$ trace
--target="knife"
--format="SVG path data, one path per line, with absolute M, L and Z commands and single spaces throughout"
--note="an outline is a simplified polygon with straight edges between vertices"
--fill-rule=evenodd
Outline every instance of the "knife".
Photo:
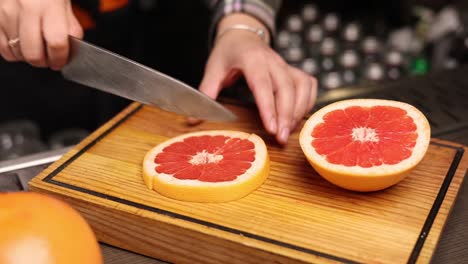
M 62 68 L 61 72 L 64 78 L 102 91 L 116 95 L 145 104 L 157 106 L 162 109 L 183 115 L 211 121 L 232 121 L 237 118 L 233 113 L 217 102 L 204 94 L 182 82 L 148 67 L 76 38 L 70 36 L 70 59 L 68 64 Z

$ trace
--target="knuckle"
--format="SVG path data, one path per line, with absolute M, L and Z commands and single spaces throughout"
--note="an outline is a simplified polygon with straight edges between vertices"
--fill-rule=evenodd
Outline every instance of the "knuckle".
M 7 19 L 11 17 L 13 13 L 13 8 L 11 4 L 8 3 L 10 2 L 3 3 L 5 4 L 0 5 L 0 18 L 1 16 L 2 20 Z
M 4 56 L 3 58 L 8 62 L 15 62 L 19 60 L 12 56 Z
M 302 119 L 303 115 L 303 113 L 301 112 L 299 113 L 295 113 L 293 116 L 293 123 L 297 123 L 298 122 Z
M 49 62 L 49 66 L 53 69 L 59 69 L 63 67 L 65 63 L 64 59 L 62 58 L 55 58 L 54 60 L 50 60 Z
M 3 58 L 8 61 L 8 57 L 10 57 L 7 49 L 7 45 L 1 44 L 0 45 L 0 53 Z
M 317 79 L 313 76 L 309 76 L 309 78 L 311 82 L 315 87 L 317 83 Z
M 315 77 L 309 76 L 307 79 L 308 88 L 311 89 L 316 89 L 317 85 L 317 81 Z
M 264 50 L 261 48 L 252 48 L 250 49 L 244 53 L 245 58 L 250 59 L 248 60 L 254 62 L 259 60 L 263 60 L 265 59 Z
M 26 61 L 32 65 L 37 66 L 43 66 L 44 62 L 44 58 L 41 54 L 35 53 L 27 53 L 23 55 Z
M 28 7 L 33 6 L 33 4 L 37 1 L 31 0 L 19 0 L 18 3 L 19 3 L 21 7 Z
M 286 64 L 285 60 L 276 52 L 272 52 L 272 57 L 274 60 L 275 61 L 278 63 L 282 63 Z
M 82 38 L 82 37 L 84 33 L 82 27 L 78 24 L 76 25 L 74 25 L 70 27 L 70 31 L 71 35 L 76 36 L 74 37 Z
M 294 72 L 295 68 L 286 63 L 284 60 L 280 59 L 281 60 L 274 60 L 274 61 L 279 68 L 280 69 L 283 71 L 290 73 L 289 69 L 291 68 Z
M 2 50 L 0 50 L 0 53 L 4 60 L 8 62 L 12 62 L 17 60 L 14 57 L 7 53 Z
M 252 80 L 251 90 L 253 91 L 257 91 L 258 90 L 262 87 L 264 87 L 265 88 L 268 83 L 268 78 L 264 76 L 258 75 L 256 76 L 254 76 L 254 78 Z
M 18 2 L 19 6 L 23 9 L 25 9 L 29 8 L 30 5 L 32 1 L 30 0 L 19 0 Z
M 282 65 L 286 67 L 291 67 L 280 54 L 275 51 L 271 51 L 269 55 L 271 59 L 271 61 L 279 65 Z
M 1 5 L 0 8 L 0 19 L 3 20 L 6 18 L 4 17 L 8 17 L 8 13 L 5 7 L 5 5 Z
M 39 12 L 40 6 L 43 4 L 42 1 L 30 0 L 19 0 L 18 3 L 19 8 L 20 6 L 20 10 L 29 12 L 30 13 L 35 13 Z
M 314 83 L 312 79 L 313 78 L 311 78 L 307 76 L 305 76 L 304 81 L 305 86 L 304 88 L 308 90 L 309 90 L 313 89 Z
M 66 49 L 68 44 L 66 38 L 59 38 L 55 37 L 53 38 L 49 38 L 51 39 L 47 40 L 47 44 L 48 48 L 55 51 L 59 50 L 63 50 Z

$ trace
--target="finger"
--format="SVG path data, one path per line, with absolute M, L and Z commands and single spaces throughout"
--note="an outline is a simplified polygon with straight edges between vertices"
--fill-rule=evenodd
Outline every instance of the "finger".
M 207 64 L 202 81 L 199 87 L 199 91 L 207 95 L 212 99 L 216 99 L 220 92 L 222 88 L 222 83 L 226 76 L 227 72 L 224 68 L 226 68 L 220 62 L 214 61 L 209 61 Z
M 40 13 L 36 9 L 38 7 L 30 6 L 25 6 L 21 11 L 20 17 L 22 18 L 19 22 L 19 28 L 20 44 L 21 50 L 25 60 L 30 64 L 37 67 L 47 67 L 48 65 L 46 60 L 42 34 L 41 29 Z
M 318 87 L 317 79 L 314 77 L 310 76 L 311 81 L 312 85 L 311 93 L 310 94 L 309 101 L 307 109 L 306 114 L 310 113 L 315 105 L 316 99 L 317 99 Z
M 296 100 L 294 83 L 290 76 L 286 63 L 279 63 L 275 62 L 270 64 L 270 74 L 272 78 L 275 94 L 276 107 L 277 111 L 278 118 L 278 122 L 277 141 L 283 144 L 286 144 L 291 130 L 291 124 L 293 120 L 294 107 L 295 103 L 296 105 L 295 98 Z
M 294 111 L 293 116 L 293 122 L 291 126 L 291 130 L 293 130 L 304 116 L 306 114 L 309 104 L 310 99 L 310 95 L 313 84 L 311 78 L 307 75 L 301 71 L 293 67 L 289 66 L 289 68 L 296 90 L 296 95 Z
M 50 6 L 45 12 L 43 16 L 42 25 L 42 30 L 44 38 L 46 44 L 47 54 L 47 60 L 50 68 L 57 70 L 61 69 L 65 65 L 67 61 L 69 50 L 68 31 L 68 22 L 67 11 L 65 6 L 60 4 L 56 4 Z
M 4 32 L 0 28 L 0 53 L 3 58 L 7 61 L 12 62 L 20 60 L 16 58 L 9 47 L 7 38 Z
M 66 9 L 67 7 L 68 27 L 68 34 L 72 36 L 77 38 L 82 39 L 84 34 L 83 29 L 74 14 L 72 9 L 72 5 L 69 3 L 68 2 Z
M 214 61 L 214 62 L 209 60 L 205 68 L 204 76 L 201 83 L 199 87 L 199 91 L 205 94 L 211 98 L 216 99 L 219 93 L 222 88 L 222 84 L 224 77 L 225 79 L 226 72 L 220 62 Z M 187 123 L 190 125 L 197 125 L 202 122 L 202 120 L 194 117 L 187 118 Z
M 18 44 L 12 45 L 8 45 L 8 41 L 16 39 L 19 37 L 18 32 L 18 22 L 19 16 L 17 3 L 14 1 L 8 1 L 2 4 L 2 8 L 3 12 L 1 17 L 2 21 L 1 25 L 4 32 L 7 43 L 8 48 L 10 51 L 9 53 L 13 55 L 17 60 L 22 60 L 23 58 L 21 51 Z
M 272 134 L 276 134 L 278 129 L 276 108 L 274 98 L 274 94 L 272 82 L 266 63 L 261 63 L 260 64 L 258 60 L 255 64 L 254 62 L 247 64 L 243 70 L 244 75 L 248 85 L 255 99 L 259 112 L 261 118 L 264 126 L 267 131 Z

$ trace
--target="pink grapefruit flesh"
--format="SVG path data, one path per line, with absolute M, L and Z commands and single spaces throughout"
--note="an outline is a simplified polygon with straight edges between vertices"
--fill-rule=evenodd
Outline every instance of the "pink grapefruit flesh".
M 217 130 L 219 131 L 205 131 L 185 134 L 171 139 L 158 145 L 146 154 L 143 164 L 143 174 L 146 185 L 150 188 L 168 197 L 186 201 L 203 202 L 221 202 L 235 200 L 245 196 L 260 186 L 267 177 L 269 169 L 269 161 L 265 144 L 261 138 L 253 134 L 235 131 Z
M 193 180 L 198 180 L 204 182 L 221 182 L 234 180 L 248 170 L 255 159 L 255 144 L 246 139 L 232 138 L 227 136 L 219 135 L 212 136 L 206 135 L 201 136 L 196 136 L 185 138 L 182 142 L 177 142 L 164 148 L 155 158 L 155 163 L 159 165 L 155 169 L 157 173 L 162 173 L 173 174 L 173 177 L 182 180 L 186 179 Z
M 374 191 L 389 187 L 403 179 L 422 159 L 428 147 L 430 139 L 430 128 L 426 118 L 421 112 L 411 105 L 395 101 L 372 99 L 356 99 L 338 102 L 327 106 L 314 113 L 308 120 L 301 131 L 300 144 L 308 160 L 318 173 L 331 182 L 344 188 L 360 191 Z

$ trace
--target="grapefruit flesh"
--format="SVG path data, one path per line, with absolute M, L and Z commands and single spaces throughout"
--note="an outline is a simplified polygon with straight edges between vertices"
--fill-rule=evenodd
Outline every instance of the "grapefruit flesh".
M 320 109 L 309 118 L 301 131 L 300 140 L 301 147 L 310 163 L 319 174 L 331 182 L 344 188 L 359 191 L 374 191 L 383 189 L 395 184 L 403 179 L 423 158 L 427 150 L 430 139 L 430 126 L 424 115 L 416 108 L 408 104 L 395 101 L 372 99 L 356 99 L 337 102 Z
M 269 172 L 269 161 L 266 146 L 262 139 L 256 135 L 236 131 L 216 130 L 214 131 L 204 131 L 185 134 L 168 140 L 156 146 L 147 153 L 143 163 L 143 178 L 148 188 L 156 191 L 165 196 L 183 201 L 204 202 L 225 202 L 242 198 L 260 186 L 265 180 Z

